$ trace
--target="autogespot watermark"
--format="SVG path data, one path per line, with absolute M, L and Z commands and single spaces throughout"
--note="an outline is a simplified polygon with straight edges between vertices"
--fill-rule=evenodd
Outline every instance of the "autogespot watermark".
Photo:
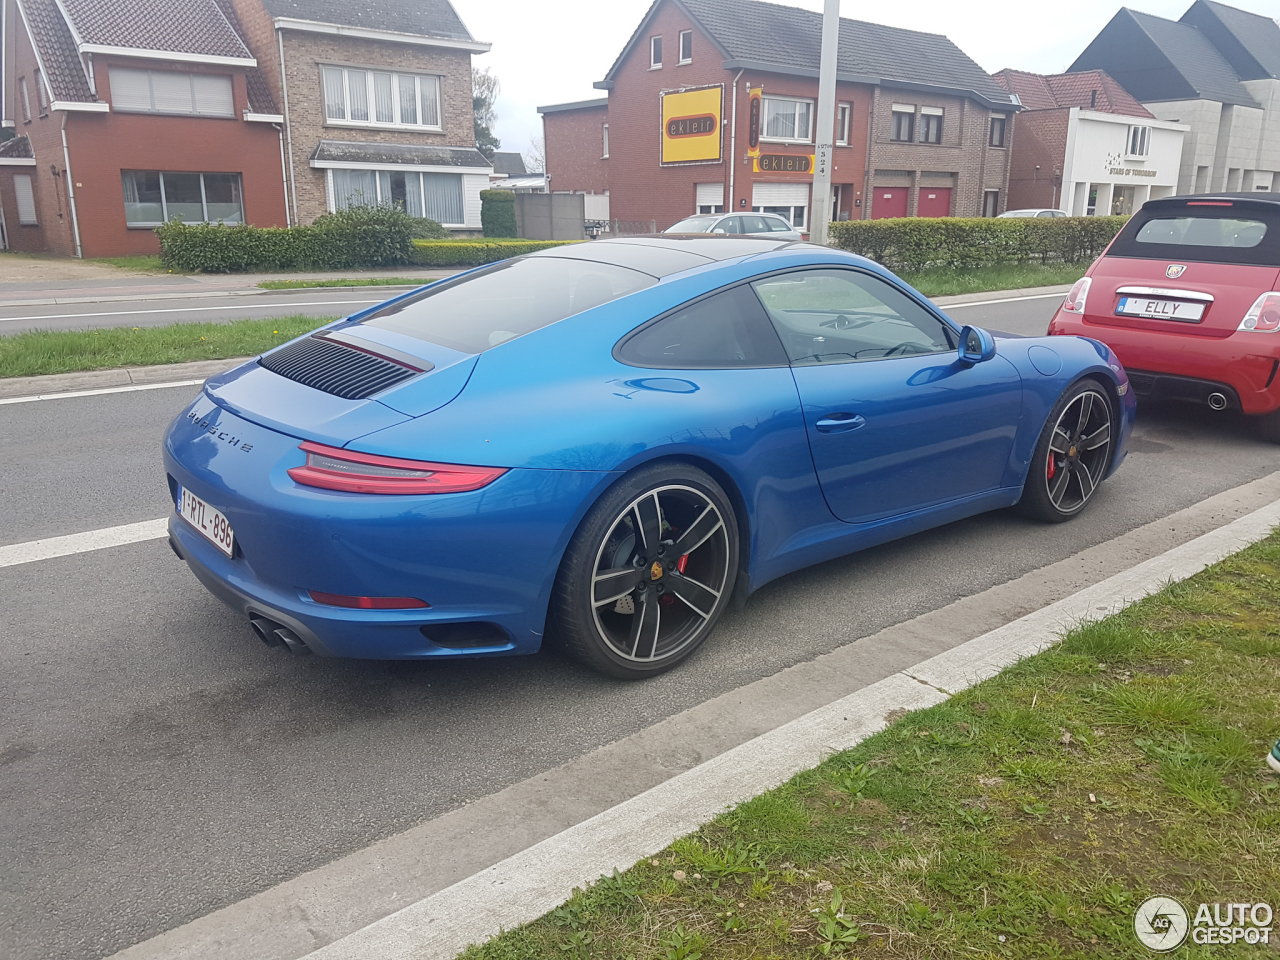
M 1273 914 L 1272 907 L 1266 903 L 1200 903 L 1193 917 L 1179 900 L 1167 896 L 1152 896 L 1139 905 L 1134 917 L 1134 931 L 1139 941 L 1154 952 L 1171 952 L 1189 939 L 1199 945 L 1266 944 L 1270 942 Z

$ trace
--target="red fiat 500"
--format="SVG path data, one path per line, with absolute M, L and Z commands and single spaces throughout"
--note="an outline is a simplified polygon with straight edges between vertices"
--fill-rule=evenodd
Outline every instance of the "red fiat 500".
M 1168 198 L 1148 202 L 1128 222 L 1104 253 L 1073 288 L 1049 325 L 1049 335 L 1081 335 L 1105 342 L 1120 358 L 1137 395 L 1201 402 L 1216 410 L 1236 410 L 1253 417 L 1269 440 L 1280 441 L 1280 194 L 1229 194 Z

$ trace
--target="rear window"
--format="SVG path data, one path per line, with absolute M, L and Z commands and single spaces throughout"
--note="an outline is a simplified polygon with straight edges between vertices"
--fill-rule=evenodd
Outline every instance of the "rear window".
M 1180 207 L 1148 208 L 1136 214 L 1122 230 L 1109 251 L 1109 256 L 1182 261 L 1230 263 L 1272 266 L 1280 265 L 1280 209 L 1274 210 L 1259 205 L 1227 204 L 1216 206 L 1189 205 Z
M 657 278 L 634 270 L 594 261 L 540 256 L 507 261 L 451 281 L 443 281 L 411 299 L 391 305 L 361 322 L 469 353 L 479 353 L 568 317 L 657 284 Z

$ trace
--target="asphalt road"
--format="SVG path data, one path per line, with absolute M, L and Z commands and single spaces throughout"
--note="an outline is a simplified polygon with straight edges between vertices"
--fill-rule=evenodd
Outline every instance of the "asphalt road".
M 1276 447 L 1259 442 L 1237 418 L 1178 408 L 1146 406 L 1128 460 L 1083 517 L 1048 528 L 1004 512 L 988 514 L 795 574 L 761 589 L 742 612 L 729 616 L 701 652 L 674 673 L 638 685 L 608 681 L 547 653 L 518 659 L 423 664 L 299 659 L 261 645 L 242 620 L 207 594 L 162 540 L 0 569 L 5 618 L 0 665 L 0 956 L 17 960 L 100 958 L 627 735 L 711 697 L 1045 565 L 1277 469 Z M 159 517 L 170 509 L 157 451 L 160 431 L 193 391 L 177 389 L 0 406 L 0 545 Z M 998 328 L 1043 324 L 1056 301 L 1051 299 L 956 310 L 957 318 Z
M 317 290 L 179 299 L 148 299 L 61 304 L 19 305 L 0 303 L 0 335 L 33 330 L 73 330 L 128 326 L 160 326 L 177 323 L 204 322 L 227 322 L 240 319 L 261 319 L 300 314 L 328 317 L 350 314 L 392 296 L 393 292 L 372 288 L 322 288 Z

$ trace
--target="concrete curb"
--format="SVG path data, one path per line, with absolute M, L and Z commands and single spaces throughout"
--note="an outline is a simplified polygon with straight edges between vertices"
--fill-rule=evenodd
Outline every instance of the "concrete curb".
M 537 918 L 567 900 L 574 889 L 657 852 L 728 808 L 776 787 L 832 752 L 848 749 L 886 726 L 893 712 L 935 705 L 1026 657 L 1052 647 L 1073 624 L 1105 616 L 1201 570 L 1269 534 L 1280 520 L 1280 500 L 1035 612 L 829 704 L 747 742 L 594 817 L 343 938 L 306 955 L 309 960 L 451 960 L 467 946 Z
M 934 303 L 942 307 L 954 305 L 1016 299 L 1044 297 L 1059 295 L 1064 295 L 1070 291 L 1072 284 L 1066 284 L 1001 291 L 993 291 L 937 297 L 931 298 Z
M 253 357 L 239 357 L 219 360 L 210 360 L 148 366 L 139 366 L 72 373 L 0 379 L 0 398 L 41 397 L 61 393 L 145 384 L 161 384 L 173 381 L 188 381 L 194 379 L 205 379 L 244 363 Z

